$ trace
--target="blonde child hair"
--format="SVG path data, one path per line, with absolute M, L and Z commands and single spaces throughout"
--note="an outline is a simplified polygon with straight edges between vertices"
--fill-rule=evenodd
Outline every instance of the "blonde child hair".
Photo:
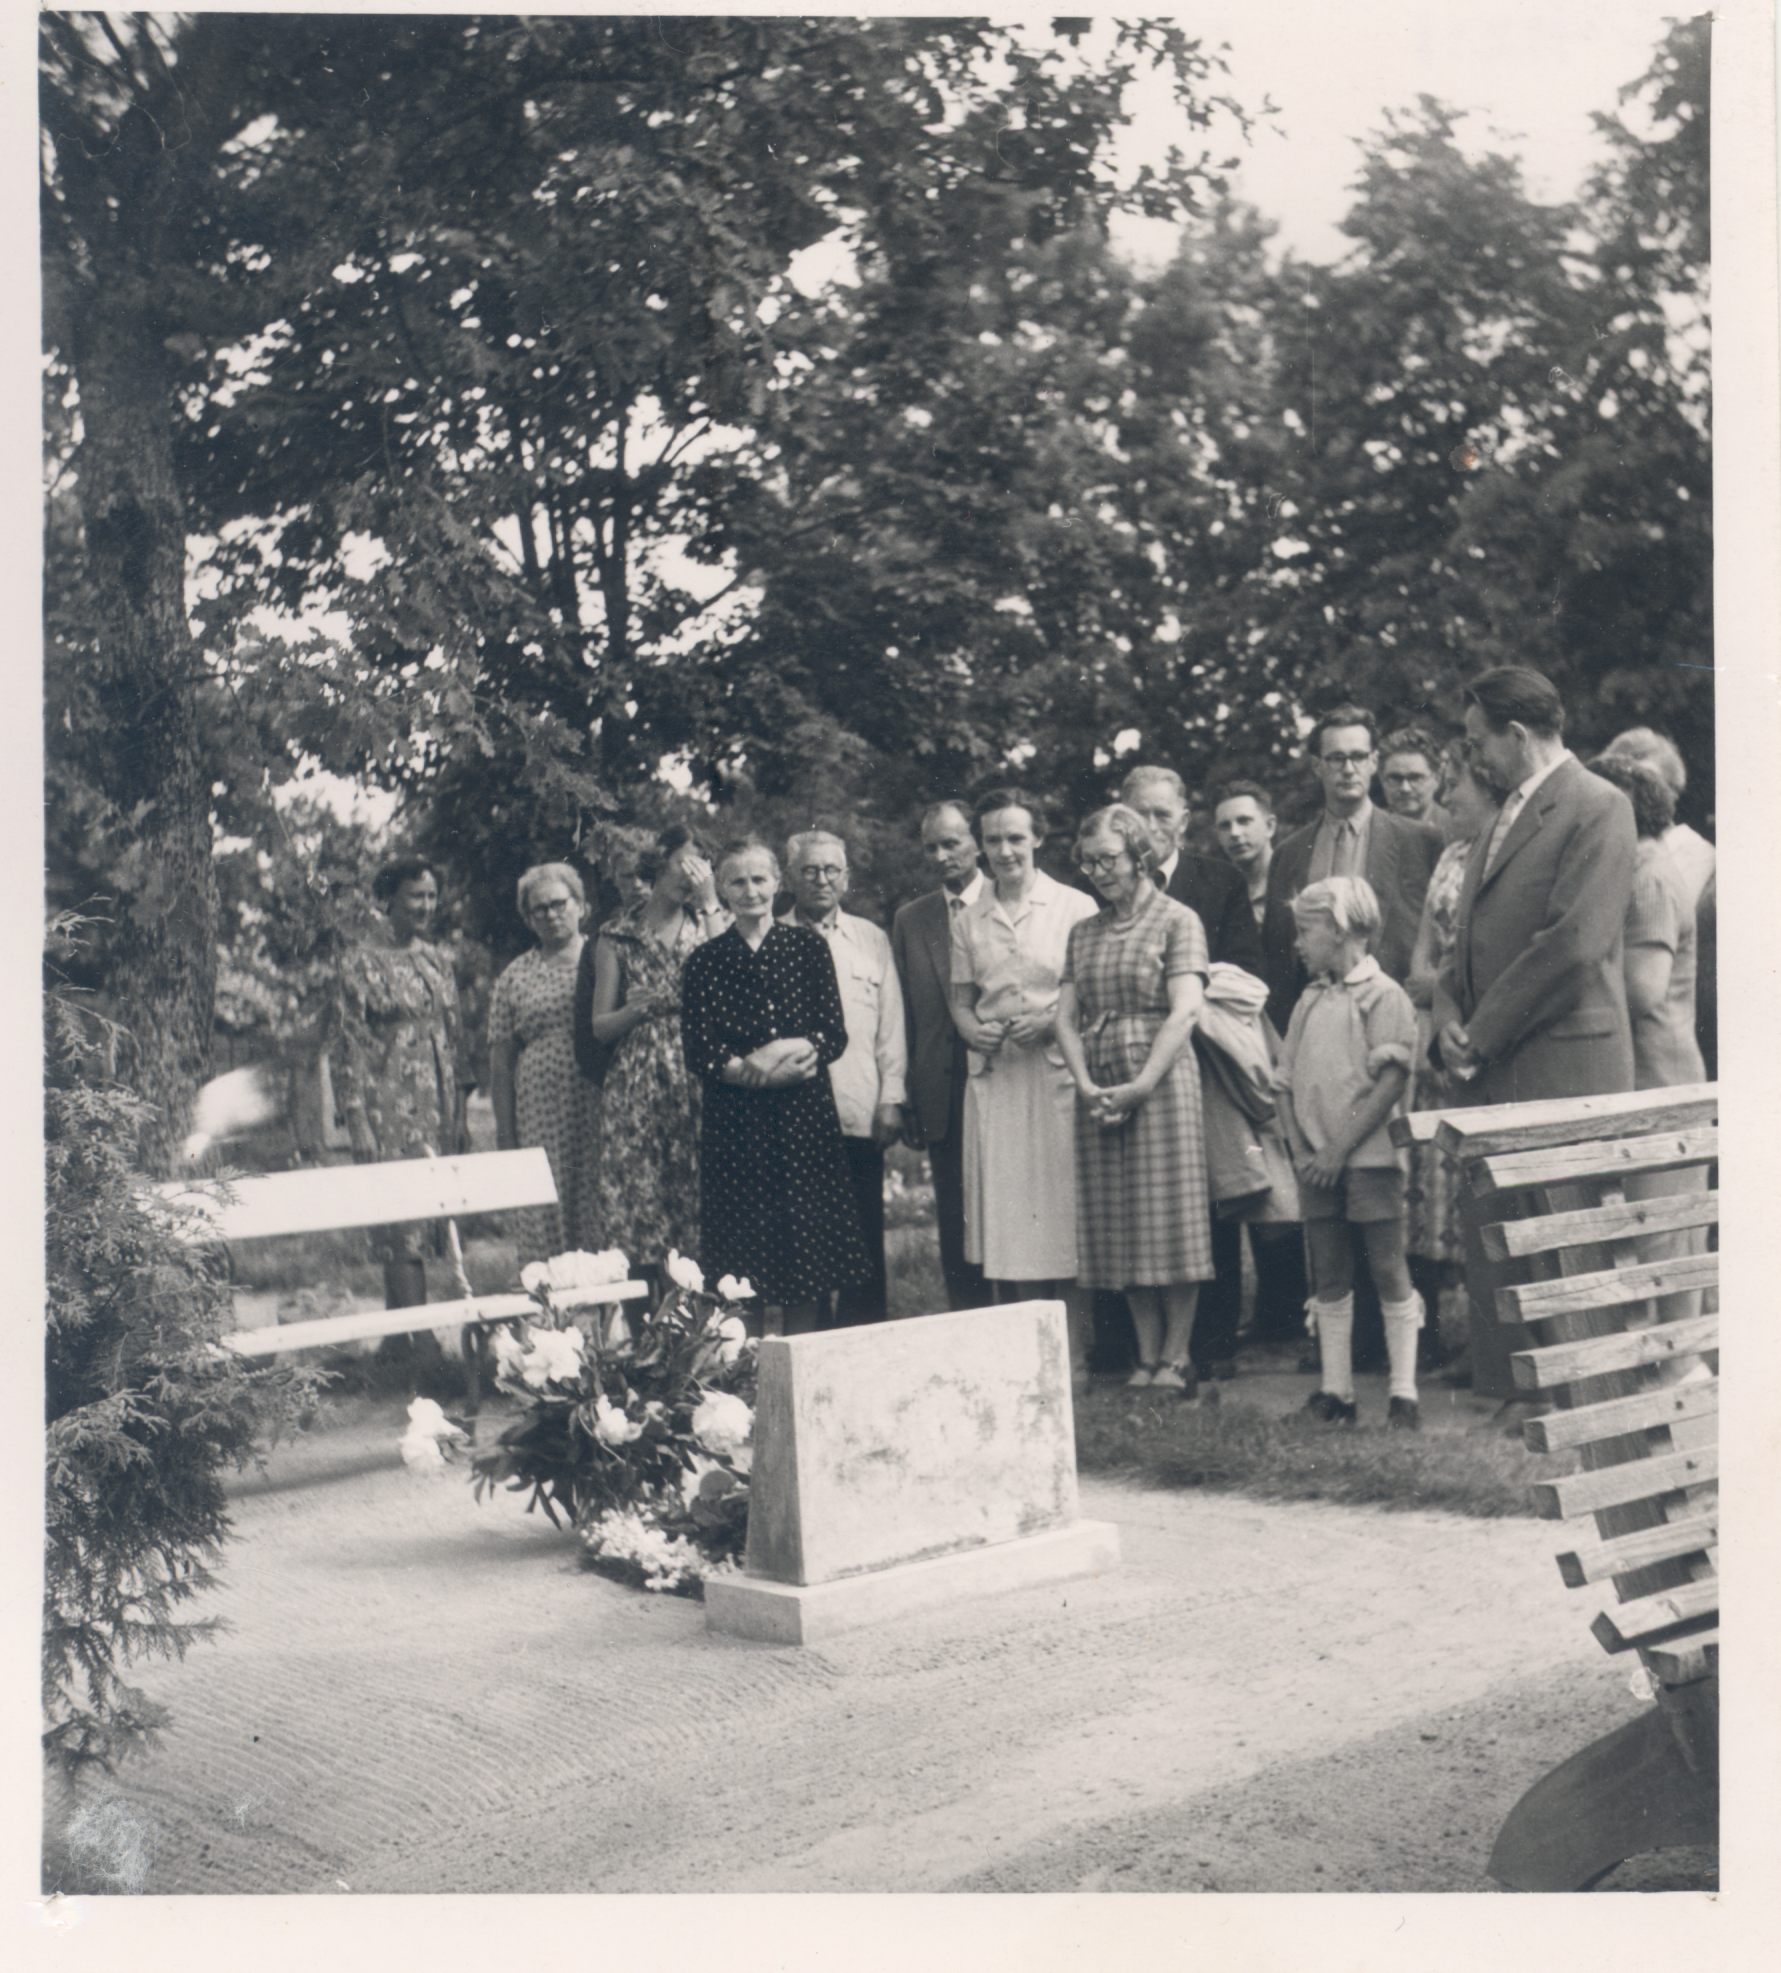
M 1317 917 L 1329 920 L 1341 936 L 1362 938 L 1369 949 L 1383 926 L 1383 913 L 1376 893 L 1366 880 L 1355 877 L 1329 877 L 1306 886 L 1291 902 L 1295 920 Z

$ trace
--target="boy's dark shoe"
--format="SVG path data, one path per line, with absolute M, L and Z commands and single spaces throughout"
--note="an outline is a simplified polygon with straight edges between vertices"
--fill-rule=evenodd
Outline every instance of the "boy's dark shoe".
M 1417 1401 L 1392 1396 L 1388 1405 L 1387 1429 L 1394 1431 L 1420 1431 L 1420 1413 Z
M 1309 1398 L 1304 1407 L 1305 1412 L 1324 1423 L 1352 1426 L 1357 1422 L 1357 1406 L 1352 1402 L 1343 1401 L 1328 1391 L 1319 1391 Z

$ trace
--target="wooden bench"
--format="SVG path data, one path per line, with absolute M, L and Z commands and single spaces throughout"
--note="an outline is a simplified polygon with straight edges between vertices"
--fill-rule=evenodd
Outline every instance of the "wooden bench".
M 231 1245 L 242 1241 L 437 1219 L 446 1220 L 455 1265 L 461 1266 L 455 1216 L 558 1203 L 554 1180 L 545 1151 L 536 1148 L 326 1167 L 216 1181 L 163 1183 L 154 1188 L 159 1197 L 183 1213 L 194 1237 L 212 1238 Z M 220 1339 L 222 1346 L 249 1358 L 446 1327 L 479 1328 L 533 1312 L 531 1296 L 517 1291 L 372 1310 L 239 1331 Z M 625 1279 L 576 1296 L 574 1305 L 587 1306 L 638 1300 L 651 1292 L 647 1283 Z M 472 1357 L 467 1363 L 467 1396 L 473 1410 L 480 1398 L 480 1366 Z
M 1554 1768 L 1521 1799 L 1500 1832 L 1487 1867 L 1513 1890 L 1584 1889 L 1630 1855 L 1716 1841 L 1718 1672 L 1717 1258 L 1704 1233 L 1718 1222 L 1716 1085 L 1671 1090 L 1414 1115 L 1397 1128 L 1400 1143 L 1431 1138 L 1456 1161 L 1478 1207 L 1500 1321 L 1520 1325 L 1510 1362 L 1517 1391 L 1552 1408 L 1523 1424 L 1530 1449 L 1573 1459 L 1582 1470 L 1534 1486 L 1534 1511 L 1545 1518 L 1593 1517 L 1593 1534 L 1557 1556 L 1561 1579 L 1572 1588 L 1613 1586 L 1591 1630 L 1608 1653 L 1635 1654 L 1647 1671 L 1657 1706 Z

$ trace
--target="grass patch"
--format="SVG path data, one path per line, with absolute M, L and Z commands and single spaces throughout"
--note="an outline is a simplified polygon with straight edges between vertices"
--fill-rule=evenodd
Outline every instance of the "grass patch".
M 1501 1431 L 1390 1433 L 1377 1427 L 1334 1428 L 1234 1402 L 1193 1405 L 1118 1391 L 1093 1391 L 1075 1407 L 1078 1469 L 1127 1477 L 1148 1485 L 1178 1489 L 1204 1487 L 1272 1501 L 1310 1500 L 1398 1509 L 1441 1510 L 1481 1518 L 1531 1515 L 1529 1486 L 1565 1471 L 1565 1462 L 1535 1455 Z

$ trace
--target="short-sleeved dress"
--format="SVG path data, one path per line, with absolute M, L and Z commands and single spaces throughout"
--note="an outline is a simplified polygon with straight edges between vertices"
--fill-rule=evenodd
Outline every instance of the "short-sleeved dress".
M 332 1066 L 338 1107 L 350 1126 L 368 1134 L 379 1160 L 452 1155 L 457 1149 L 457 1053 L 460 1023 L 454 968 L 447 951 L 418 938 L 404 945 L 369 942 L 352 947 L 343 958 Z M 422 1222 L 373 1228 L 372 1251 L 382 1260 L 416 1259 L 437 1248 L 437 1227 Z
M 1075 1121 L 1079 1284 L 1109 1289 L 1180 1284 L 1213 1278 L 1207 1166 L 1198 1059 L 1189 1041 L 1151 1094 L 1122 1125 L 1101 1126 L 1082 1104 Z M 1073 926 L 1063 977 L 1074 985 L 1087 1066 L 1097 1086 L 1130 1082 L 1142 1071 L 1169 1010 L 1168 979 L 1208 974 L 1207 938 L 1197 913 L 1153 888 L 1125 923 L 1107 908 Z
M 1672 961 L 1667 994 L 1660 1006 L 1633 1018 L 1635 1088 L 1673 1087 L 1707 1079 L 1696 1032 L 1697 921 L 1686 876 L 1663 839 L 1645 838 L 1638 845 L 1633 888 L 1625 920 L 1625 947 L 1629 951 L 1642 944 L 1669 950 Z
M 636 1267 L 659 1264 L 672 1249 L 691 1255 L 699 1253 L 698 1138 L 701 1086 L 688 1072 L 682 1038 L 679 999 L 684 964 L 698 941 L 690 918 L 671 949 L 646 933 L 638 905 L 601 929 L 621 967 L 624 1003 L 665 990 L 674 1002 L 630 1030 L 616 1044 L 602 1086 L 602 1146 L 595 1186 L 595 1216 L 603 1244 L 621 1249 Z
M 700 1254 L 706 1277 L 746 1276 L 765 1303 L 803 1304 L 830 1290 L 864 1284 L 870 1272 L 831 1087 L 826 1074 L 780 1089 L 750 1089 L 723 1082 L 720 1071 L 729 1058 L 748 1055 L 771 1040 L 802 1036 L 812 1042 L 824 1069 L 844 1052 L 847 1037 L 834 967 L 826 942 L 808 928 L 776 922 L 754 950 L 734 926 L 688 956 L 682 974 L 682 1039 L 687 1070 L 704 1086 L 699 1151 Z
M 1004 1045 L 993 1057 L 969 1052 L 963 1153 L 966 1257 L 981 1266 L 990 1281 L 1068 1281 L 1077 1277 L 1074 1085 L 1054 1040 L 1035 1046 Z M 1054 1014 L 1071 927 L 1097 910 L 1092 899 L 1039 871 L 1025 899 L 1010 908 L 987 883 L 974 904 L 955 916 L 952 925 L 952 982 L 977 986 L 976 1014 L 984 1021 Z
M 540 1146 L 546 1151 L 558 1192 L 558 1204 L 517 1210 L 511 1216 L 521 1262 L 595 1246 L 598 1226 L 592 1206 L 600 1120 L 596 1090 L 578 1072 L 573 1043 L 573 1013 L 578 947 L 565 959 L 534 948 L 513 961 L 497 979 L 489 1006 L 490 1047 L 519 1044 L 514 1074 L 517 1135 L 521 1146 Z
M 1429 1141 L 1412 1148 L 1408 1173 L 1406 1251 L 1434 1261 L 1459 1262 L 1463 1260 L 1457 1169 L 1446 1154 Z M 1456 936 L 1459 899 L 1473 842 L 1469 838 L 1448 844 L 1437 861 L 1424 901 L 1424 911 L 1433 934 L 1430 950 L 1432 970 L 1438 973 L 1451 954 Z M 1458 1084 L 1428 1060 L 1425 1034 L 1415 1079 L 1412 1109 L 1433 1110 L 1456 1105 L 1463 1100 Z

